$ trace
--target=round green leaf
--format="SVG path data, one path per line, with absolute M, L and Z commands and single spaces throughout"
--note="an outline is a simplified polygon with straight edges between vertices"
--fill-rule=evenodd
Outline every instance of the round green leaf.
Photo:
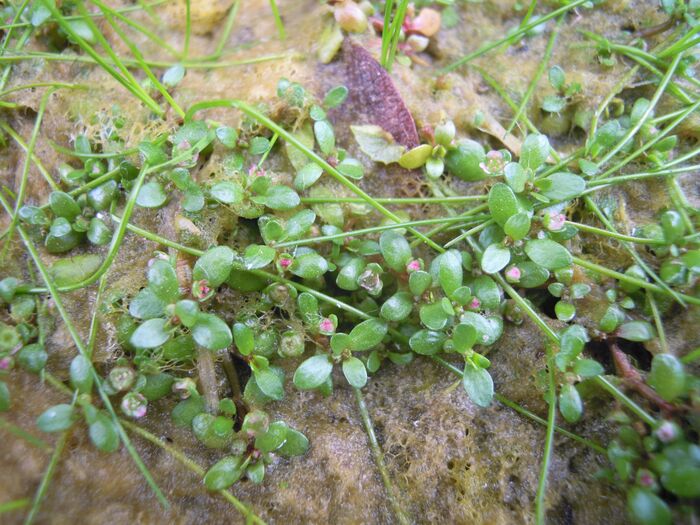
M 89 436 L 92 443 L 98 450 L 109 453 L 118 450 L 120 441 L 118 433 L 112 420 L 104 413 L 100 412 L 95 419 L 89 426 Z
M 71 427 L 74 421 L 74 409 L 71 405 L 65 404 L 59 404 L 49 408 L 40 415 L 37 420 L 37 427 L 44 432 L 56 432 L 66 430 Z
M 570 173 L 560 172 L 555 173 L 544 179 L 537 181 L 536 185 L 540 190 L 542 194 L 552 200 L 559 201 L 563 201 L 572 199 L 581 195 L 586 188 L 586 182 L 582 177 Z
M 161 317 L 164 313 L 167 303 L 156 295 L 155 291 L 149 286 L 140 291 L 131 301 L 129 305 L 129 312 L 132 317 L 139 319 L 151 319 Z
M 159 298 L 168 303 L 175 301 L 179 295 L 179 282 L 173 265 L 164 260 L 156 260 L 148 270 L 148 277 L 149 287 L 155 294 Z
M 238 134 L 235 128 L 230 127 L 226 126 L 218 127 L 215 132 L 218 139 L 222 144 L 228 148 L 234 148 L 237 144 L 238 138 Z
M 481 267 L 484 272 L 488 274 L 496 273 L 503 269 L 510 261 L 511 254 L 509 248 L 506 247 L 499 244 L 492 244 L 484 251 L 481 262 Z
M 329 268 L 328 263 L 320 254 L 313 252 L 311 253 L 306 253 L 295 258 L 289 269 L 293 274 L 305 279 L 315 279 L 321 276 L 327 272 Z
M 82 355 L 78 355 L 71 361 L 70 368 L 70 381 L 72 386 L 82 394 L 88 394 L 92 391 L 93 377 L 89 360 Z
M 685 391 L 686 376 L 683 365 L 680 360 L 671 354 L 656 354 L 652 360 L 651 369 L 648 379 L 648 383 L 658 392 L 661 397 L 667 401 L 673 401 Z
M 364 169 L 362 164 L 358 160 L 351 158 L 346 158 L 338 164 L 336 168 L 339 172 L 347 177 L 357 180 L 361 180 L 364 176 Z
M 171 412 L 171 417 L 175 425 L 179 427 L 191 427 L 194 417 L 203 412 L 206 408 L 205 399 L 199 396 L 194 396 L 179 402 Z
M 440 330 L 446 326 L 450 318 L 450 316 L 444 309 L 440 301 L 435 303 L 425 304 L 419 308 L 419 316 L 421 321 L 425 327 L 431 330 Z
M 284 211 L 291 210 L 300 204 L 300 197 L 293 189 L 286 186 L 271 186 L 265 194 L 261 203 L 274 210 Z
M 234 253 L 228 246 L 217 246 L 206 251 L 197 261 L 193 270 L 193 278 L 196 280 L 206 280 L 210 287 L 216 287 L 222 284 L 228 277 L 233 265 Z
M 494 388 L 492 379 L 487 370 L 468 363 L 465 366 L 463 378 L 463 386 L 472 401 L 477 405 L 483 407 L 488 407 L 492 401 L 494 393 Z
M 244 468 L 242 465 L 241 457 L 227 456 L 220 460 L 208 470 L 204 477 L 204 483 L 208 490 L 213 491 L 226 490 L 243 476 Z
M 171 87 L 175 87 L 184 78 L 185 72 L 185 68 L 180 64 L 176 64 L 165 71 L 162 78 L 162 83 L 166 86 Z
M 571 384 L 564 384 L 561 388 L 559 396 L 559 410 L 567 422 L 574 423 L 580 419 L 583 411 L 583 406 L 581 398 L 575 386 Z
M 336 279 L 336 283 L 341 290 L 354 291 L 359 289 L 358 279 L 365 268 L 366 264 L 364 259 L 360 257 L 353 257 L 341 268 Z
M 423 166 L 431 155 L 432 151 L 432 147 L 428 144 L 422 144 L 406 152 L 400 157 L 398 162 L 401 167 L 412 170 Z
M 668 490 L 677 496 L 684 498 L 696 498 L 700 497 L 700 467 L 686 464 L 675 466 L 663 475 L 661 479 L 663 486 Z
M 348 95 L 348 88 L 342 85 L 333 88 L 328 91 L 325 96 L 323 102 L 323 106 L 328 109 L 336 107 L 343 103 L 346 99 Z
M 274 451 L 281 447 L 286 441 L 288 429 L 287 425 L 282 421 L 275 421 L 269 425 L 268 430 L 264 433 L 256 437 L 254 447 L 261 452 L 266 453 Z
M 487 346 L 494 344 L 502 334 L 503 330 L 503 322 L 501 316 L 491 316 L 487 317 L 474 312 L 466 312 L 461 316 L 460 323 L 471 325 L 477 330 L 477 337 L 476 344 Z
M 17 355 L 18 363 L 26 370 L 33 373 L 38 373 L 45 367 L 48 357 L 48 355 L 41 344 L 35 343 L 24 346 Z
M 177 302 L 175 306 L 174 314 L 184 326 L 191 328 L 197 321 L 199 314 L 199 305 L 195 300 L 185 299 Z
M 445 165 L 449 173 L 465 181 L 477 181 L 485 178 L 489 175 L 481 168 L 481 164 L 485 161 L 485 152 L 483 146 L 475 141 L 467 139 L 458 142 L 454 148 L 449 149 L 445 157 Z
M 296 370 L 293 379 L 294 384 L 300 389 L 305 390 L 316 389 L 324 383 L 331 373 L 333 365 L 328 356 L 324 355 L 316 355 L 304 361 Z
M 145 184 L 141 187 L 137 196 L 136 203 L 140 206 L 146 208 L 157 208 L 162 206 L 167 200 L 167 196 L 160 182 L 152 181 Z
M 489 209 L 494 220 L 498 224 L 502 227 L 504 227 L 509 218 L 521 211 L 519 203 L 512 189 L 507 185 L 503 183 L 496 183 L 489 192 L 488 201 Z
M 149 401 L 155 401 L 164 397 L 171 393 L 175 378 L 169 374 L 160 372 L 162 373 L 145 375 L 146 382 L 139 392 Z
M 277 450 L 277 453 L 286 457 L 299 456 L 305 454 L 309 447 L 309 442 L 305 435 L 293 429 L 288 428 L 287 433 L 287 438 L 282 447 Z
M 136 328 L 129 341 L 135 348 L 142 349 L 156 348 L 162 345 L 170 338 L 171 334 L 167 329 L 166 324 L 166 320 L 161 318 L 155 318 L 146 321 Z
M 396 271 L 402 272 L 412 255 L 411 249 L 405 237 L 397 232 L 389 230 L 382 233 L 379 243 L 381 252 L 388 266 Z
M 269 367 L 259 369 L 253 369 L 253 371 L 257 385 L 266 396 L 274 400 L 281 400 L 284 396 L 284 392 L 283 379 Z
M 410 314 L 413 308 L 413 296 L 407 292 L 398 292 L 384 302 L 380 310 L 381 317 L 390 321 L 398 322 L 407 318 Z
M 477 331 L 474 326 L 465 324 L 459 324 L 454 329 L 452 337 L 455 350 L 462 353 L 472 348 L 476 342 L 477 338 Z
M 244 324 L 240 323 L 235 323 L 233 326 L 233 334 L 234 340 L 239 352 L 240 353 L 245 356 L 249 355 L 253 352 L 255 345 L 254 333 L 252 329 Z
M 80 206 L 77 203 L 73 197 L 66 193 L 58 191 L 53 191 L 49 196 L 49 205 L 55 216 L 64 218 L 69 221 L 73 221 L 81 212 Z
M 576 309 L 574 305 L 566 301 L 558 301 L 555 305 L 555 312 L 556 316 L 560 321 L 569 322 L 575 317 L 576 313 Z
M 550 149 L 549 142 L 546 136 L 539 134 L 532 134 L 527 136 L 523 142 L 521 149 L 521 154 L 519 163 L 525 168 L 528 168 L 534 171 L 542 165 L 548 158 Z
M 230 330 L 226 323 L 217 316 L 213 314 L 201 313 L 198 318 L 192 329 L 192 335 L 196 343 L 209 350 L 220 350 L 229 346 L 232 342 L 232 335 Z
M 521 211 L 509 217 L 503 228 L 505 233 L 514 240 L 520 240 L 527 236 L 530 230 L 531 224 L 530 218 L 527 212 Z
M 450 250 L 439 256 L 438 278 L 439 282 L 447 296 L 450 297 L 455 290 L 462 286 L 463 273 L 462 260 L 461 256 L 457 250 Z
M 650 491 L 639 487 L 634 487 L 628 492 L 627 499 L 627 507 L 629 515 L 634 523 L 641 525 L 671 525 L 672 519 L 671 511 L 663 500 Z
M 604 373 L 604 369 L 602 365 L 596 361 L 591 359 L 580 359 L 575 362 L 574 367 L 574 373 L 580 376 L 585 379 L 586 378 L 594 377 L 600 375 Z
M 314 133 L 320 149 L 326 155 L 330 155 L 335 148 L 335 135 L 331 124 L 326 120 L 321 120 L 314 122 Z
M 427 272 L 420 270 L 411 273 L 409 277 L 409 288 L 411 292 L 414 296 L 420 296 L 429 288 L 432 283 L 432 279 L 431 275 Z
M 535 239 L 527 242 L 525 246 L 525 252 L 532 261 L 546 269 L 551 270 L 556 270 L 571 265 L 573 260 L 571 255 L 565 247 L 549 239 Z
M 343 373 L 349 384 L 356 388 L 363 388 L 367 382 L 367 372 L 364 363 L 359 359 L 355 357 L 351 357 L 343 361 L 342 366 Z
M 446 338 L 443 333 L 429 330 L 420 330 L 413 334 L 409 340 L 409 347 L 415 352 L 422 355 L 432 355 L 440 351 Z
M 94 218 L 90 221 L 87 233 L 88 240 L 93 244 L 100 246 L 109 243 L 112 237 L 112 233 L 102 220 L 97 218 Z
M 645 321 L 632 321 L 625 323 L 618 329 L 617 333 L 618 337 L 632 341 L 643 342 L 653 339 L 656 335 L 655 331 L 652 325 Z
M 323 169 L 312 161 L 298 171 L 294 180 L 294 186 L 297 190 L 302 191 L 310 187 L 320 178 L 323 173 Z
M 243 202 L 243 191 L 240 185 L 229 181 L 225 181 L 214 184 L 209 190 L 211 197 L 224 204 L 237 204 Z
M 371 349 L 380 343 L 388 331 L 388 327 L 385 322 L 375 319 L 368 319 L 355 326 L 349 333 L 349 347 L 351 351 L 363 351 Z
M 275 250 L 269 246 L 251 244 L 246 249 L 244 253 L 244 262 L 246 269 L 251 270 L 265 267 L 273 261 L 276 254 Z

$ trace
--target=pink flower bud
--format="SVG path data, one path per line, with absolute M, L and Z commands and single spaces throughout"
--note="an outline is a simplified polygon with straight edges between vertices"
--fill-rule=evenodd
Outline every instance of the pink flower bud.
M 474 297 L 469 304 L 469 308 L 474 310 L 479 309 L 479 308 L 481 304 L 478 298 Z
M 420 261 L 416 259 L 414 259 L 407 264 L 406 268 L 408 273 L 412 272 L 417 271 L 421 269 Z
M 556 231 L 562 229 L 566 220 L 566 216 L 561 213 L 556 214 L 549 215 L 549 222 L 547 228 L 551 231 Z
M 319 326 L 319 330 L 322 332 L 326 333 L 330 333 L 334 331 L 334 325 L 331 319 L 327 318 L 324 318 L 320 321 Z
M 280 266 L 285 269 L 292 265 L 292 259 L 285 257 L 284 257 L 279 260 L 279 262 Z
M 511 282 L 517 282 L 520 280 L 521 276 L 521 270 L 516 266 L 512 267 L 506 271 L 505 275 L 508 281 Z

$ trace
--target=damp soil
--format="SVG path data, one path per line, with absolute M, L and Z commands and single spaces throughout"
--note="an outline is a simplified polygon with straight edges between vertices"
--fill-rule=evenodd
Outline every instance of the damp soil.
M 502 524 L 530 523 L 543 450 L 544 428 L 497 403 L 485 410 L 472 405 L 453 376 L 430 361 L 418 359 L 409 367 L 385 366 L 369 381 L 365 398 L 400 501 L 415 523 Z M 272 418 L 279 418 L 308 435 L 312 446 L 306 456 L 272 463 L 261 486 L 242 480 L 231 492 L 270 524 L 389 524 L 395 522 L 350 388 L 337 377 L 331 398 L 287 387 L 284 401 L 268 405 Z M 134 437 L 136 447 L 172 505 L 170 511 L 161 508 L 123 449 L 111 456 L 96 451 L 79 428 L 73 432 L 36 521 L 53 524 L 245 523 L 226 501 L 206 491 L 200 479 L 159 448 Z M 317 0 L 279 1 L 289 38 L 279 43 L 267 0 L 245 0 L 229 44 L 240 48 L 224 58 L 232 60 L 284 52 L 286 58 L 240 67 L 189 70 L 174 95 L 183 108 L 199 100 L 233 97 L 253 102 L 273 102 L 278 78 L 287 77 L 320 94 L 337 83 L 361 90 L 348 74 L 346 48 L 327 66 L 317 62 L 318 39 L 329 14 Z M 455 120 L 460 134 L 499 148 L 512 112 L 474 69 L 464 69 L 437 79 L 433 71 L 488 40 L 501 37 L 523 17 L 515 0 L 489 0 L 479 3 L 459 3 L 460 25 L 440 32 L 426 59 L 432 67 L 396 65 L 391 77 L 419 129 L 448 116 Z M 178 125 L 174 114 L 163 122 L 152 122 L 103 71 L 75 62 L 32 61 L 16 65 L 12 78 L 14 86 L 30 81 L 63 80 L 90 85 L 87 92 L 59 91 L 51 97 L 35 152 L 49 170 L 67 160 L 52 148 L 51 141 L 68 146 L 72 136 L 86 132 L 99 142 L 100 128 L 89 116 L 108 112 L 115 102 L 128 112 L 134 124 L 129 143 Z M 628 70 L 622 63 L 606 69 L 593 58 L 578 28 L 614 35 L 623 27 L 642 27 L 663 21 L 653 1 L 607 1 L 597 8 L 569 16 L 562 25 L 551 63 L 563 65 L 580 80 L 583 89 L 580 103 L 594 109 Z M 549 524 L 625 523 L 624 496 L 593 479 L 606 458 L 577 443 L 557 435 L 546 495 Z M 544 369 L 544 342 L 535 326 L 526 321 L 520 326 L 510 325 L 489 354 L 496 390 L 538 414 L 547 412 L 537 371 Z M 0 427 L 0 502 L 32 497 L 51 455 Z M 363 187 L 374 196 L 421 196 L 429 193 L 415 173 L 375 166 L 360 154 L 351 138 L 348 126 L 364 119 L 364 107 L 352 104 L 332 115 L 340 143 L 368 165 Z M 476 60 L 511 94 L 523 93 L 537 68 L 549 35 L 545 33 Z M 5 419 L 35 435 L 35 418 L 47 407 L 67 399 L 34 376 L 17 370 L 8 380 L 16 403 Z M 107 290 L 131 295 L 145 284 L 145 267 L 158 245 L 128 234 L 109 275 Z M 205 467 L 218 455 L 202 448 L 190 433 L 173 427 L 168 417 L 173 401 L 161 401 L 151 407 L 142 425 Z M 193 1 L 194 31 L 191 55 L 208 54 L 215 45 L 229 1 Z M 665 204 L 652 182 L 610 192 L 610 198 L 624 203 L 630 225 L 649 217 Z M 606 443 L 610 429 L 603 418 L 612 405 L 602 394 L 591 391 L 584 420 L 575 427 L 577 433 Z M 175 225 L 177 205 L 158 211 L 137 210 L 132 222 L 170 238 L 183 235 Z M 29 137 L 41 92 L 22 92 L 13 99 L 26 109 L 3 115 L 22 137 Z M 87 334 L 96 291 L 90 289 L 64 295 L 68 311 L 83 337 Z M 64 370 L 76 351 L 64 327 L 57 325 L 48 340 L 49 370 Z M 234 237 L 244 229 L 234 217 L 212 214 L 193 224 L 213 243 L 231 228 Z M 102 316 L 95 359 L 105 366 L 120 354 L 111 318 Z M 181 43 L 184 2 L 159 10 L 164 24 L 159 33 L 176 47 Z M 13 146 L 0 155 L 0 182 L 14 189 L 21 173 L 22 152 Z M 625 262 L 626 254 L 584 238 L 577 250 L 615 266 Z M 33 166 L 27 203 L 43 205 L 50 190 Z M 200 180 L 222 173 L 222 154 L 216 150 L 194 176 Z M 679 314 L 669 338 L 671 347 L 698 336 L 683 331 L 690 321 Z M 293 174 L 284 155 L 276 152 L 269 158 L 270 169 L 289 183 Z M 574 149 L 582 140 L 575 129 L 555 136 L 554 145 L 563 153 Z M 28 280 L 27 261 L 16 242 L 10 273 Z M 232 292 L 217 308 L 229 320 L 246 299 Z M 207 117 L 234 125 L 241 117 L 232 110 L 207 111 Z M 376 57 L 380 39 L 366 36 L 356 41 Z M 690 198 L 698 198 L 698 181 L 680 178 Z M 158 59 L 163 52 L 144 40 L 142 54 Z M 3 523 L 21 523 L 23 511 L 3 513 Z M 118 53 L 128 53 L 105 25 L 101 26 Z M 427 217 L 436 210 L 416 205 L 411 214 Z M 464 184 L 457 191 L 481 193 L 480 183 Z M 517 152 L 519 138 L 510 135 L 504 144 Z M 345 196 L 344 190 L 327 183 L 327 192 Z M 549 94 L 545 78 L 534 98 Z M 534 111 L 528 116 L 539 126 L 545 117 Z M 355 227 L 377 218 L 357 216 Z M 475 128 L 474 115 L 483 113 L 484 123 Z M 48 265 L 56 258 L 41 254 Z M 54 436 L 40 436 L 50 444 Z

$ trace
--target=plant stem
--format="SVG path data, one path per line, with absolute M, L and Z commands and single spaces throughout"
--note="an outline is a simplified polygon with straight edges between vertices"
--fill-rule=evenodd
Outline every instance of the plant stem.
M 144 63 L 151 67 L 164 68 L 168 68 L 179 64 L 188 69 L 225 69 L 238 66 L 248 65 L 287 58 L 288 54 L 283 53 L 281 54 L 265 55 L 260 57 L 231 61 L 220 61 L 216 62 L 195 60 L 183 61 L 180 62 L 144 59 Z M 5 63 L 36 59 L 45 61 L 76 62 L 95 64 L 100 65 L 113 63 L 110 58 L 98 54 L 87 56 L 71 54 L 60 54 L 30 51 L 23 54 L 11 54 L 0 56 L 0 64 Z M 137 67 L 139 63 L 135 60 L 129 59 L 121 59 L 121 62 L 128 67 Z
M 70 430 L 66 430 L 60 434 L 49 462 L 33 500 L 32 506 L 28 514 L 25 519 L 24 525 L 31 525 L 34 521 L 36 517 L 54 474 L 57 465 L 64 450 L 66 442 L 70 434 Z
M 286 40 L 286 35 L 285 28 L 277 5 L 276 0 L 269 0 L 271 9 L 273 14 L 274 21 L 277 29 L 280 40 Z
M 554 368 L 554 356 L 551 342 L 550 344 L 545 344 L 547 351 L 548 389 L 547 390 L 548 415 L 544 449 L 535 503 L 535 517 L 537 525 L 544 525 L 545 521 L 546 504 L 545 501 L 548 475 L 553 449 L 554 430 L 556 419 L 557 404 L 555 375 Z
M 482 201 L 488 198 L 486 195 L 468 195 L 466 196 L 426 197 L 408 198 L 375 198 L 375 201 L 384 204 L 393 204 L 397 205 L 404 204 L 432 204 L 457 203 L 475 201 Z M 365 203 L 364 199 L 353 197 L 302 197 L 301 202 L 305 204 L 342 203 Z
M 560 17 L 552 31 L 545 50 L 544 55 L 521 101 L 511 123 L 506 130 L 505 135 L 509 134 L 517 124 L 541 78 L 550 60 L 557 37 L 563 21 L 564 17 Z
M 51 451 L 51 446 L 41 439 L 26 431 L 20 427 L 0 417 L 0 428 L 7 431 L 24 440 L 31 445 L 36 447 L 45 452 Z
M 400 504 L 397 498 L 394 487 L 384 461 L 384 455 L 378 442 L 375 434 L 374 429 L 367 407 L 360 389 L 354 388 L 355 397 L 357 402 L 358 408 L 369 442 L 376 466 L 380 473 L 386 492 L 388 498 L 398 522 L 403 525 L 409 525 L 411 522 L 406 512 Z
M 22 499 L 13 500 L 8 502 L 0 503 L 0 514 L 17 510 L 27 506 L 32 502 L 29 498 L 20 498 Z
M 405 228 L 408 226 L 417 226 L 433 224 L 441 224 L 465 222 L 464 218 L 460 216 L 454 217 L 443 217 L 436 219 L 428 219 L 395 223 L 355 230 L 329 235 L 278 243 L 274 244 L 274 248 L 280 248 L 299 245 L 312 244 L 355 236 L 365 235 L 388 230 Z
M 199 375 L 199 381 L 202 387 L 206 404 L 207 411 L 212 414 L 216 413 L 218 409 L 219 398 L 218 393 L 218 384 L 212 352 L 202 347 L 197 346 L 197 368 Z
M 186 15 L 185 22 L 185 31 L 183 48 L 182 55 L 183 60 L 186 60 L 188 58 L 189 52 L 191 33 L 191 0 L 185 0 Z
M 638 244 L 659 245 L 665 244 L 665 241 L 661 239 L 657 239 L 643 238 L 625 235 L 580 223 L 566 220 L 565 224 L 571 225 L 582 231 L 624 241 L 638 243 Z

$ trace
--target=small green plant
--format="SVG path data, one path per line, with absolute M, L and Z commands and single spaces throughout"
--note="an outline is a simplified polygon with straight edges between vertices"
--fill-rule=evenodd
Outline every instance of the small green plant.
M 124 14 L 151 4 L 114 9 L 97 0 L 89 12 L 84 2 L 40 1 L 4 7 L 0 102 L 8 113 L 24 106 L 6 97 L 17 91 L 46 87 L 28 145 L 3 119 L 0 146 L 27 150 L 18 190 L 3 188 L 0 202 L 9 217 L 1 258 L 13 262 L 0 284 L 0 413 L 22 406 L 10 387 L 17 373 L 32 372 L 66 398 L 44 410 L 35 422 L 40 431 L 57 434 L 56 445 L 26 521 L 33 521 L 70 433 L 83 430 L 96 450 L 109 454 L 124 447 L 162 504 L 168 503 L 124 430 L 149 440 L 201 477 L 207 490 L 219 492 L 252 522 L 263 522 L 227 489 L 244 479 L 261 484 L 268 469 L 279 469 L 314 446 L 314 427 L 297 430 L 270 415 L 291 395 L 332 396 L 335 389 L 351 389 L 392 509 L 400 523 L 410 522 L 393 485 L 362 393 L 384 368 L 429 359 L 455 375 L 469 402 L 481 408 L 500 402 L 547 427 L 533 517 L 544 524 L 548 474 L 557 432 L 606 455 L 609 466 L 598 477 L 626 495 L 629 518 L 635 523 L 660 525 L 695 516 L 700 474 L 697 420 L 700 386 L 695 367 L 699 350 L 688 351 L 667 333 L 672 317 L 699 304 L 700 263 L 697 210 L 691 206 L 675 176 L 698 168 L 687 163 L 699 153 L 689 142 L 699 83 L 692 74 L 698 10 L 694 2 L 662 1 L 667 23 L 645 31 L 676 32 L 656 49 L 637 37 L 626 45 L 583 31 L 608 69 L 633 59 L 646 76 L 609 95 L 596 110 L 584 106 L 586 87 L 549 62 L 560 26 L 570 10 L 596 7 L 587 0 L 575 0 L 540 16 L 533 1 L 518 27 L 439 70 L 444 73 L 498 48 L 538 35 L 556 17 L 538 72 L 518 104 L 478 66 L 473 68 L 516 113 L 508 130 L 489 128 L 482 109 L 471 123 L 494 141 L 467 128 L 460 114 L 421 124 L 422 143 L 408 150 L 381 126 L 355 123 L 348 126 L 360 152 L 334 123 L 334 115 L 347 109 L 349 89 L 340 84 L 319 97 L 293 79 L 279 79 L 275 97 L 252 105 L 238 99 L 196 101 L 196 93 L 180 92 L 196 69 L 221 67 L 239 3 L 232 5 L 214 55 L 192 58 L 193 4 L 185 2 L 184 49 L 176 50 L 152 30 Z M 446 0 L 440 13 L 427 2 L 386 1 L 382 7 L 345 0 L 331 3 L 319 51 L 322 62 L 331 62 L 348 31 L 381 45 L 380 64 L 389 72 L 395 62 L 433 67 L 418 55 L 427 50 L 436 64 L 445 59 L 427 47 L 440 28 L 459 24 L 457 4 Z M 52 90 L 85 88 L 64 82 L 6 83 L 24 68 L 9 65 L 36 58 L 96 64 L 132 96 L 136 109 L 109 103 L 87 115 L 72 115 L 72 148 L 50 144 L 66 160 L 46 170 L 34 150 Z M 534 324 L 543 336 L 542 368 L 531 372 L 547 405 L 546 421 L 502 396 L 501 342 L 526 321 Z M 206 453 L 206 469 L 146 429 L 150 415 L 168 409 L 172 425 L 187 430 Z M 433 196 L 375 197 L 362 188 L 376 188 L 374 163 L 386 164 Z M 667 181 L 663 203 L 628 222 L 625 205 L 630 183 Z M 147 267 L 127 268 L 138 280 L 120 280 L 126 234 L 155 243 Z M 63 293 L 96 288 L 85 334 L 73 323 Z M 77 351 L 63 371 L 52 360 L 46 339 L 60 320 Z M 606 416 L 617 435 L 604 447 L 569 430 L 600 428 L 592 419 Z M 30 201 L 27 190 L 32 162 L 52 189 L 44 198 Z M 533 108 L 543 133 L 528 119 L 528 104 L 546 70 L 550 86 Z M 104 360 L 95 358 L 101 328 L 115 341 Z M 155 61 L 141 55 L 142 38 L 170 57 Z M 172 212 L 176 239 L 153 227 Z M 269 2 L 280 40 L 287 37 L 276 2 Z M 440 77 L 431 87 L 436 100 L 452 81 Z M 426 219 L 416 207 L 435 204 L 444 211 Z M 38 27 L 37 52 L 23 49 Z M 218 107 L 218 121 L 194 116 Z M 600 401 L 605 393 L 616 401 L 612 408 Z M 128 49 L 132 58 L 118 56 L 116 49 Z M 243 115 L 229 121 L 228 109 Z

